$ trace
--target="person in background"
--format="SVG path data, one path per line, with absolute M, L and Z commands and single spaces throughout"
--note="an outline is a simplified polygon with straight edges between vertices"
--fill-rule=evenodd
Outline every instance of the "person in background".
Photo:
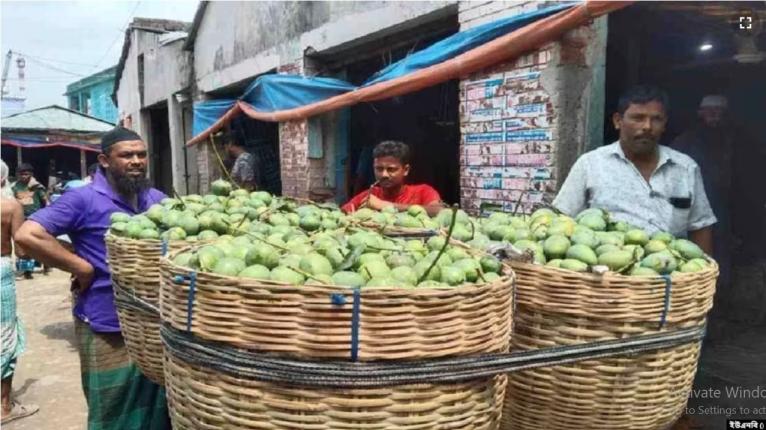
M 405 183 L 410 170 L 410 148 L 402 142 L 396 141 L 383 141 L 376 146 L 372 152 L 373 164 L 376 183 L 371 189 L 359 193 L 348 202 L 342 206 L 342 210 L 348 213 L 353 212 L 365 206 L 377 210 L 392 206 L 401 212 L 413 205 L 420 205 L 424 207 L 430 216 L 436 215 L 444 207 L 438 192 L 428 184 L 409 185 Z
M 672 144 L 673 148 L 691 156 L 699 166 L 710 203 L 718 221 L 713 228 L 714 248 L 713 255 L 720 268 L 719 282 L 724 285 L 728 285 L 731 271 L 732 237 L 731 209 L 733 202 L 732 193 L 735 134 L 729 125 L 728 116 L 728 99 L 722 95 L 708 95 L 702 98 L 697 112 L 699 121 L 690 129 L 677 137 Z
M 235 181 L 237 185 L 249 191 L 255 190 L 257 186 L 257 182 L 256 161 L 254 155 L 247 151 L 245 147 L 236 138 L 230 138 L 225 145 L 225 150 L 230 159 L 234 160 L 231 172 L 231 178 Z
M 567 215 L 574 216 L 585 209 L 593 207 L 607 210 L 615 219 L 627 222 L 650 232 L 665 231 L 677 236 L 688 237 L 711 256 L 713 252 L 712 226 L 716 220 L 707 198 L 699 166 L 691 157 L 658 143 L 665 130 L 667 120 L 668 98 L 662 90 L 649 86 L 637 86 L 624 93 L 618 102 L 618 111 L 613 114 L 614 127 L 620 132 L 618 141 L 583 154 L 575 162 L 552 205 Z
M 21 163 L 17 168 L 17 180 L 12 186 L 13 193 L 18 202 L 22 205 L 25 217 L 28 217 L 35 212 L 46 205 L 48 200 L 46 190 L 44 186 L 38 182 L 34 176 L 34 169 L 32 165 L 27 163 Z M 22 272 L 25 279 L 33 279 L 33 272 L 36 262 L 30 259 L 24 258 L 19 258 L 17 262 L 17 269 Z
M 93 182 L 93 180 L 98 169 L 98 163 L 93 163 L 88 167 L 87 172 L 87 176 L 82 180 L 87 184 Z
M 80 358 L 82 383 L 88 407 L 88 429 L 93 430 L 112 429 L 116 430 L 137 429 L 157 430 L 170 428 L 165 392 L 163 388 L 153 383 L 144 376 L 130 358 L 122 336 L 114 302 L 114 294 L 107 260 L 104 238 L 112 213 L 119 212 L 135 215 L 143 212 L 166 197 L 163 193 L 151 187 L 147 176 L 147 146 L 138 134 L 118 126 L 102 137 L 98 169 L 91 184 L 66 191 L 54 204 L 33 214 L 17 231 L 15 238 L 27 253 L 45 263 L 71 273 L 75 279 L 72 284 L 76 343 Z M 71 240 L 75 252 L 68 251 L 55 238 L 66 234 Z
M 5 192 L 8 188 L 7 179 L 9 171 L 5 162 L 0 161 L 0 186 L 4 191 L 0 200 L 0 243 L 1 247 L 0 260 L 1 273 L 0 280 L 0 346 L 1 350 L 0 363 L 2 380 L 0 389 L 2 404 L 1 424 L 4 425 L 12 421 L 32 415 L 39 410 L 38 406 L 30 404 L 21 404 L 11 398 L 13 376 L 15 372 L 18 357 L 22 354 L 25 348 L 25 339 L 24 332 L 17 314 L 15 280 L 12 269 L 11 258 L 14 248 L 12 237 L 24 220 L 23 207 L 13 198 L 12 193 Z M 17 257 L 23 256 L 23 250 L 16 244 L 15 251 Z

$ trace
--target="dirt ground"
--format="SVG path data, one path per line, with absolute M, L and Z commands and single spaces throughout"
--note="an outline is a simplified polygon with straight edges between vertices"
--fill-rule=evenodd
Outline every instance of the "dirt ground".
M 36 272 L 33 280 L 16 280 L 18 311 L 27 334 L 27 350 L 19 359 L 13 382 L 13 395 L 23 403 L 34 403 L 41 407 L 35 415 L 15 421 L 3 426 L 3 430 L 80 430 L 86 428 L 87 409 L 80 381 L 79 359 L 74 343 L 74 336 L 68 285 L 68 274 L 54 269 L 48 277 Z
M 13 386 L 13 394 L 23 402 L 35 403 L 41 407 L 36 415 L 13 422 L 2 428 L 10 430 L 78 430 L 86 428 L 87 410 L 80 383 L 79 360 L 73 342 L 73 327 L 68 290 L 68 275 L 59 271 L 53 271 L 50 276 L 35 273 L 35 279 L 17 281 L 17 293 L 20 315 L 25 325 L 28 339 L 26 353 L 20 358 Z M 705 342 L 695 383 L 695 393 L 691 396 L 687 411 L 694 421 L 693 425 L 685 428 L 701 430 L 720 430 L 726 428 L 727 412 L 734 412 L 729 418 L 766 418 L 766 398 L 747 398 L 742 389 L 760 388 L 763 393 L 766 388 L 766 327 L 757 327 L 740 322 L 717 318 L 710 323 L 709 335 Z M 714 395 L 705 397 L 702 391 L 710 392 Z M 747 408 L 750 413 L 743 413 L 742 408 Z M 721 390 L 716 397 L 715 390 Z

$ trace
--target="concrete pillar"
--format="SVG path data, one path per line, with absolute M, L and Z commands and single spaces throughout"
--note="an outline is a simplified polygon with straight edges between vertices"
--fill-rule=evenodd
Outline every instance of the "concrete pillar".
M 573 31 L 556 41 L 518 58 L 464 78 L 460 81 L 461 165 L 461 206 L 473 213 L 497 209 L 509 212 L 529 213 L 535 206 L 552 200 L 562 179 L 578 155 L 598 143 L 603 123 L 603 72 L 605 53 L 606 25 L 603 17 L 591 25 Z M 459 6 L 459 21 L 463 30 L 498 19 L 536 10 L 548 6 L 543 2 L 461 2 Z
M 188 163 L 185 163 L 185 154 L 184 150 L 185 140 L 183 126 L 183 111 L 180 104 L 172 94 L 167 98 L 168 114 L 168 119 L 171 154 L 171 161 L 173 172 L 172 180 L 174 189 L 180 194 L 187 194 L 187 180 L 186 176 L 188 168 Z
M 286 196 L 305 198 L 309 198 L 310 188 L 310 181 L 308 151 L 309 147 L 309 132 L 308 119 L 288 122 L 280 123 L 279 130 L 280 165 L 282 185 L 282 194 Z M 283 65 L 278 68 L 278 73 L 291 74 L 305 74 L 303 58 Z
M 80 171 L 81 175 L 79 176 L 84 179 L 87 175 L 87 166 L 86 155 L 85 151 L 81 149 L 80 152 Z

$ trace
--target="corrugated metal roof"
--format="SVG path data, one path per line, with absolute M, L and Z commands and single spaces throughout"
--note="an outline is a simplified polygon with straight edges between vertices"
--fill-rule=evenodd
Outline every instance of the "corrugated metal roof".
M 58 106 L 54 105 L 27 111 L 6 117 L 0 119 L 0 126 L 3 129 L 26 130 L 55 130 L 89 132 L 105 132 L 111 130 L 115 125 L 105 121 L 71 110 Z

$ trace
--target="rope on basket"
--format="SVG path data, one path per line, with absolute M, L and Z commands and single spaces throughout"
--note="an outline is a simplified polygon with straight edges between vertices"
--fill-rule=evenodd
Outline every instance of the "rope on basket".
M 359 334 L 360 312 L 360 304 L 361 300 L 360 287 L 355 287 L 353 294 L 353 299 L 351 327 L 351 359 L 354 363 L 358 361 Z
M 118 282 L 113 279 L 113 288 L 115 296 L 115 303 L 118 307 L 152 314 L 158 316 L 160 312 L 157 306 L 147 301 L 140 297 L 136 296 L 134 290 L 129 290 L 121 286 Z
M 666 275 L 661 275 L 665 282 L 665 289 L 664 298 L 663 311 L 660 320 L 658 329 L 662 329 L 666 322 L 668 311 L 669 313 L 670 302 L 672 291 L 672 281 L 670 275 L 664 274 Z
M 163 238 L 161 242 L 161 256 L 166 256 L 168 252 L 168 240 L 167 238 Z
M 195 299 L 196 291 L 196 271 L 191 271 L 188 276 L 180 275 L 176 275 L 174 278 L 174 282 L 178 284 L 182 284 L 187 278 L 189 281 L 189 290 L 187 296 L 187 318 L 186 331 L 189 332 L 191 331 L 193 316 L 193 307 Z
M 704 337 L 705 325 L 701 326 L 628 338 L 510 353 L 489 354 L 476 356 L 408 361 L 380 362 L 316 361 L 285 358 L 232 347 L 224 343 L 208 341 L 164 324 L 160 331 L 165 351 L 172 356 L 191 364 L 213 369 L 240 378 L 248 378 L 267 382 L 312 387 L 355 388 L 371 388 L 420 383 L 454 383 L 511 372 L 535 368 L 573 363 L 578 361 L 613 357 L 659 350 L 699 341 Z

